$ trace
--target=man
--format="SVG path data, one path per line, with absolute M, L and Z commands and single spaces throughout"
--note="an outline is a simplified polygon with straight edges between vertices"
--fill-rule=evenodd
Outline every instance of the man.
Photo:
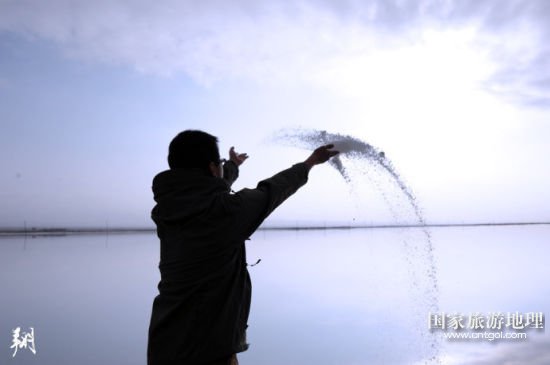
M 247 154 L 238 154 L 231 148 L 229 152 L 230 160 L 224 163 L 220 159 L 216 137 L 201 131 L 187 130 L 177 135 L 170 143 L 168 161 L 170 169 L 160 173 L 153 180 L 154 199 L 157 203 L 152 212 L 152 218 L 157 226 L 157 233 L 160 240 L 160 265 L 161 280 L 158 286 L 159 294 L 154 300 L 149 330 L 147 357 L 149 365 L 221 365 L 238 364 L 235 354 L 247 350 L 246 331 L 251 299 L 251 284 L 246 261 L 245 242 L 271 212 L 298 189 L 307 182 L 309 170 L 316 164 L 323 163 L 339 152 L 331 150 L 332 145 L 319 147 L 305 160 L 259 183 L 255 189 L 245 189 L 233 194 L 229 188 L 238 176 L 238 167 L 248 158 Z

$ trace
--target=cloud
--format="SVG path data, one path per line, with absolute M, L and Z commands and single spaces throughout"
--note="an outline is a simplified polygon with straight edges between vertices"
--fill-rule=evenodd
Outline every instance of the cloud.
M 374 0 L 370 1 L 348 0 L 305 0 L 300 2 L 243 0 L 228 2 L 220 0 L 151 2 L 123 0 L 74 1 L 66 0 L 0 0 L 0 30 L 57 42 L 69 56 L 132 67 L 142 72 L 166 75 L 185 73 L 200 83 L 207 84 L 229 78 L 248 78 L 264 82 L 276 80 L 313 79 L 327 65 L 342 59 L 367 56 L 380 49 L 396 48 L 419 40 L 425 28 L 442 29 L 476 28 L 475 47 L 486 50 L 496 65 L 496 72 L 485 80 L 484 86 L 490 91 L 523 103 L 550 106 L 550 69 L 548 65 L 550 50 L 545 41 L 550 34 L 550 2 L 543 0 L 436 0 Z

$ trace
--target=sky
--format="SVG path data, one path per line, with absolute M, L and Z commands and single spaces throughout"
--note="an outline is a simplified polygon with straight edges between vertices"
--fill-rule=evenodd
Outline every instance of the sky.
M 154 204 L 150 184 L 155 174 L 166 169 L 167 144 L 179 131 L 197 128 L 218 136 L 223 155 L 231 146 L 252 156 L 242 166 L 234 190 L 256 186 L 257 182 L 308 157 L 310 151 L 274 142 L 271 137 L 281 129 L 306 128 L 353 136 L 383 151 L 415 196 L 427 223 L 524 222 L 550 221 L 550 172 L 548 168 L 550 121 L 550 2 L 544 0 L 382 1 L 162 1 L 12 1 L 0 0 L 0 152 L 3 157 L 0 172 L 0 227 L 85 226 L 152 226 L 149 213 Z M 313 168 L 308 184 L 274 213 L 265 224 L 294 225 L 346 223 L 387 224 L 416 221 L 405 196 L 370 164 L 343 161 L 358 172 L 349 184 L 329 164 Z

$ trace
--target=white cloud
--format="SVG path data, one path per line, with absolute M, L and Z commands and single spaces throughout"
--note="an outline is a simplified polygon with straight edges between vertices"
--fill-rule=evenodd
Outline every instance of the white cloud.
M 518 0 L 496 1 L 487 0 L 411 1 L 402 0 L 346 1 L 336 0 L 291 2 L 225 1 L 218 0 L 157 2 L 121 0 L 116 1 L 21 0 L 0 2 L 0 29 L 58 42 L 70 56 L 135 67 L 139 71 L 164 75 L 182 72 L 205 84 L 228 78 L 249 78 L 261 81 L 304 79 L 311 80 L 329 66 L 346 67 L 347 60 L 370 56 L 374 50 L 393 48 L 421 40 L 426 29 L 475 29 L 477 33 L 472 43 L 478 47 L 485 47 L 499 66 L 499 72 L 486 80 L 486 86 L 492 91 L 528 102 L 547 103 L 550 99 L 549 73 L 546 61 L 550 52 L 544 41 L 550 34 L 550 4 L 543 0 L 522 1 Z

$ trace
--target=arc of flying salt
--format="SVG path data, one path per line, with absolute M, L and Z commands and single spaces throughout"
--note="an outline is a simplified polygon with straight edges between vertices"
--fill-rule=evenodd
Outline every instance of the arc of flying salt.
M 334 144 L 336 150 L 340 151 L 340 155 L 332 158 L 329 162 L 347 182 L 352 181 L 344 166 L 340 156 L 359 157 L 364 157 L 376 163 L 388 173 L 393 181 L 407 198 L 411 205 L 419 222 L 424 225 L 424 219 L 420 208 L 416 202 L 415 196 L 402 180 L 389 159 L 385 156 L 384 152 L 361 140 L 352 136 L 329 133 L 324 130 L 320 130 L 295 128 L 293 129 L 281 129 L 274 134 L 273 139 L 277 143 L 311 150 L 329 143 Z

